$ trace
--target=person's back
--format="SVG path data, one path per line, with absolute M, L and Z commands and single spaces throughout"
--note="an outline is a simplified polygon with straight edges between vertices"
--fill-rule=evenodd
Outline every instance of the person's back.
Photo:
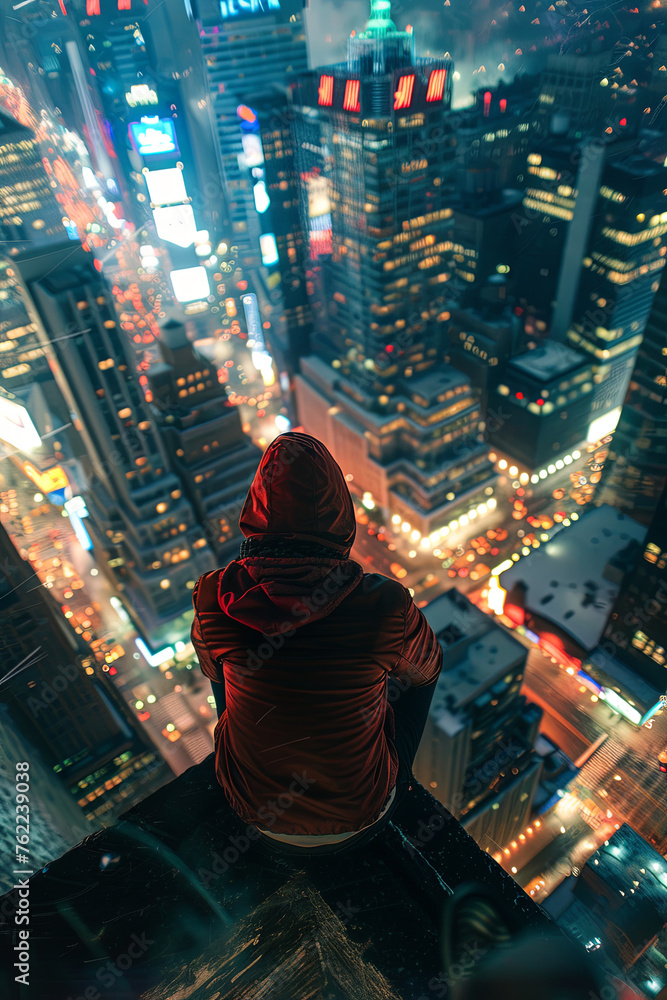
M 223 569 L 200 577 L 194 592 L 195 618 L 191 635 L 204 672 L 214 683 L 215 697 L 224 699 L 216 732 L 217 776 L 232 807 L 241 818 L 273 836 L 295 845 L 312 847 L 348 839 L 389 812 L 400 767 L 401 784 L 407 782 L 443 657 L 434 634 L 402 585 L 377 574 L 364 574 L 361 566 L 348 558 L 356 528 L 352 501 L 343 474 L 323 444 L 306 434 L 292 433 L 279 436 L 265 452 L 239 521 L 244 535 L 240 557 Z M 403 691 L 393 712 L 387 701 L 388 677 L 400 678 Z

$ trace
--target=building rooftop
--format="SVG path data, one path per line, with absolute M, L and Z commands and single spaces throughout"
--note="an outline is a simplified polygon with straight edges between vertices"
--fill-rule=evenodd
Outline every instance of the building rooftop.
M 546 341 L 535 348 L 513 358 L 509 363 L 509 368 L 518 370 L 523 376 L 527 376 L 539 383 L 544 383 L 563 376 L 567 373 L 583 366 L 588 363 L 588 359 L 583 355 L 567 346 L 553 341 Z
M 525 586 L 525 608 L 560 627 L 575 639 L 584 650 L 590 651 L 600 640 L 619 590 L 619 584 L 604 577 L 607 564 L 634 539 L 640 544 L 646 535 L 646 528 L 610 506 L 604 504 L 586 511 L 571 527 L 561 529 L 545 544 L 499 576 L 500 586 L 509 593 L 517 585 Z
M 554 935 L 554 925 L 488 854 L 482 852 L 454 818 L 415 781 L 388 828 L 368 849 L 319 862 L 309 859 L 293 867 L 286 858 L 266 859 L 244 835 L 246 828 L 228 806 L 216 781 L 212 754 L 123 815 L 117 824 L 96 833 L 30 878 L 30 987 L 39 1000 L 63 1000 L 83 996 L 97 1000 L 112 986 L 115 1000 L 211 1000 L 216 997 L 232 1000 L 269 996 L 274 1000 L 301 1000 L 306 997 L 364 1000 L 411 1000 L 430 995 L 443 971 L 439 932 L 443 908 L 462 884 L 479 883 L 520 932 L 533 932 L 537 949 Z M 18 895 L 9 893 L 0 902 L 0 943 L 11 948 Z M 439 814 L 444 820 L 443 828 L 429 826 Z
M 478 697 L 480 693 L 500 679 L 520 660 L 525 659 L 525 648 L 515 639 L 455 589 L 451 589 L 433 600 L 423 611 L 443 647 L 444 661 L 434 698 L 433 707 L 448 732 L 460 728 L 453 716 Z

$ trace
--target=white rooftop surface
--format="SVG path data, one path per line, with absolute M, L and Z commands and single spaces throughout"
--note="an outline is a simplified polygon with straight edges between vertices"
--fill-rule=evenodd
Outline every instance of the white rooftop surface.
M 647 528 L 606 504 L 587 511 L 573 525 L 558 532 L 550 542 L 546 543 L 499 576 L 500 585 L 509 593 L 514 585 L 521 581 L 526 585 L 526 609 L 554 623 L 568 633 L 586 650 L 592 649 L 600 640 L 620 587 L 602 576 L 609 560 L 633 539 L 643 543 Z M 592 593 L 595 599 L 583 605 L 583 601 Z

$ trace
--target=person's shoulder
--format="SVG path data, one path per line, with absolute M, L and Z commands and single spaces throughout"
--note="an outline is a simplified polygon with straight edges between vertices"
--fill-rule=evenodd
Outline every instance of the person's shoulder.
M 193 592 L 194 602 L 196 609 L 200 612 L 216 610 L 220 610 L 218 599 L 220 578 L 225 569 L 217 569 L 203 574 L 196 582 Z
M 377 606 L 378 612 L 382 614 L 401 613 L 405 610 L 409 593 L 399 581 L 376 573 L 364 573 L 358 588 L 358 597 L 367 600 L 371 606 Z

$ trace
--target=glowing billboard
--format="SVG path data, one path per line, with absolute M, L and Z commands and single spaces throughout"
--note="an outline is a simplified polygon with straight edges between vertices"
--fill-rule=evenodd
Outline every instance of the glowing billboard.
M 265 350 L 265 344 L 262 330 L 261 319 L 256 296 L 254 293 L 249 293 L 242 296 L 242 302 L 246 321 L 249 340 L 253 341 L 252 347 L 258 350 Z
M 194 243 L 197 230 L 193 209 L 190 205 L 176 205 L 165 207 L 157 207 L 152 211 L 158 237 L 165 241 L 184 248 L 190 247 Z
M 41 438 L 26 408 L 13 399 L 9 398 L 9 394 L 0 393 L 0 439 L 22 451 L 29 451 L 41 447 Z
M 77 539 L 84 550 L 91 551 L 93 548 L 93 543 L 83 523 L 82 518 L 89 516 L 84 498 L 80 496 L 76 496 L 65 502 L 64 507 L 68 514 Z
M 170 277 L 175 296 L 178 302 L 184 303 L 207 297 L 210 293 L 208 274 L 203 266 L 192 267 L 171 271 Z
M 160 155 L 177 154 L 179 150 L 176 138 L 175 126 L 172 118 L 164 118 L 144 116 L 137 122 L 129 123 L 129 133 L 132 144 L 137 153 L 143 157 Z
M 279 258 L 275 235 L 271 233 L 260 235 L 260 248 L 262 257 L 262 261 L 265 266 L 270 266 L 276 264 Z
M 146 84 L 131 85 L 129 92 L 126 92 L 125 97 L 129 106 L 133 108 L 140 105 L 153 105 L 158 103 L 158 99 L 156 91 L 151 88 Z
M 264 13 L 276 10 L 280 10 L 280 0 L 220 0 L 220 14 L 223 19 L 226 19 Z
M 69 480 L 65 471 L 60 465 L 56 466 L 42 473 L 29 462 L 25 461 L 22 466 L 23 471 L 26 476 L 31 479 L 41 492 L 47 494 L 57 490 L 66 490 L 69 486 Z
M 177 168 L 168 168 L 159 170 L 145 171 L 144 176 L 148 190 L 150 201 L 153 205 L 160 206 L 179 203 L 187 200 L 187 194 L 182 171 Z

